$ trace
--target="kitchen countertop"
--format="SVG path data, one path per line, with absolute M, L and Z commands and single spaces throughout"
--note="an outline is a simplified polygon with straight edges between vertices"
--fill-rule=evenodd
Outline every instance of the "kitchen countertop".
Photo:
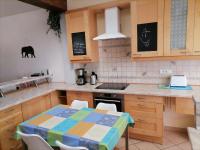
M 200 86 L 194 86 L 193 89 L 188 91 L 184 90 L 178 90 L 160 89 L 159 90 L 158 85 L 154 85 L 136 84 L 131 84 L 124 90 L 109 90 L 95 89 L 96 85 L 97 86 L 101 84 L 93 85 L 87 84 L 82 86 L 74 85 L 76 84 L 56 83 L 51 83 L 47 84 L 43 84 L 38 86 L 38 88 L 35 87 L 26 89 L 8 94 L 3 98 L 0 98 L 0 110 L 7 108 L 11 106 L 16 105 L 22 103 L 39 96 L 52 92 L 56 90 L 64 90 L 77 91 L 94 92 L 113 93 L 126 94 L 147 95 L 157 96 L 172 97 L 179 97 L 190 98 L 194 97 L 194 101 L 198 103 L 200 103 L 200 95 L 199 90 L 200 92 Z

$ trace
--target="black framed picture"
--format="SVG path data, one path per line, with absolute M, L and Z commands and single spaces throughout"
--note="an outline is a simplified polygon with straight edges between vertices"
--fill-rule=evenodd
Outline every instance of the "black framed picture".
M 85 32 L 78 32 L 76 33 L 72 33 L 72 39 L 73 51 L 73 55 L 86 55 L 86 43 L 85 36 Z
M 137 38 L 138 52 L 158 51 L 157 50 L 157 22 L 152 22 L 154 23 L 138 24 L 137 27 Z

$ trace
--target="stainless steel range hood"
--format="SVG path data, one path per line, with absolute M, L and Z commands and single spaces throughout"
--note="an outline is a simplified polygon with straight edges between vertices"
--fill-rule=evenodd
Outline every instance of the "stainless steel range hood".
M 105 31 L 106 33 L 100 35 L 92 39 L 95 40 L 100 40 L 115 39 L 122 38 L 126 38 L 128 37 L 121 33 L 120 32 L 120 11 L 118 7 L 115 7 L 107 9 L 105 11 Z

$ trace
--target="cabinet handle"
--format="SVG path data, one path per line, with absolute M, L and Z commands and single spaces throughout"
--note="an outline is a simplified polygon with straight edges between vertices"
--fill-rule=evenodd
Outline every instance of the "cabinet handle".
M 137 122 L 145 123 L 145 121 L 141 119 L 136 119 Z
M 141 56 L 141 54 L 132 54 L 132 56 Z
M 146 98 L 142 97 L 137 97 L 138 100 L 144 100 Z
M 138 104 L 138 107 L 143 108 L 144 108 L 144 104 Z
M 186 54 L 186 52 L 179 52 L 182 54 Z
M 196 53 L 200 53 L 200 51 L 193 51 Z

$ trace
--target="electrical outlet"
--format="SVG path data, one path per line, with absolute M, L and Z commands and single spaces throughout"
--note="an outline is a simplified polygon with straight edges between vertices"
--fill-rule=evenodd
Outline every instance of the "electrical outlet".
M 163 75 L 171 75 L 172 74 L 172 70 L 168 69 L 160 69 L 160 74 Z

